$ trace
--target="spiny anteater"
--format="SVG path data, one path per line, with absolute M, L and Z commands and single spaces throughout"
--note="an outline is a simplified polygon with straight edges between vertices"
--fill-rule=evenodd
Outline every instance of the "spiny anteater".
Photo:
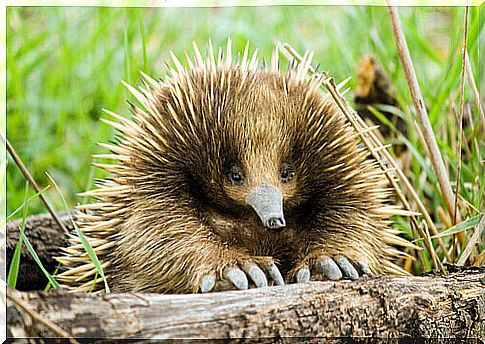
M 117 122 L 102 120 L 118 130 L 117 144 L 99 144 L 112 152 L 98 157 L 117 160 L 117 164 L 95 164 L 112 174 L 112 178 L 99 181 L 97 189 L 83 194 L 96 198 L 99 202 L 79 207 L 77 224 L 95 249 L 113 291 L 132 291 L 182 293 L 262 286 L 314 279 L 358 278 L 362 274 L 382 273 L 405 274 L 403 270 L 390 261 L 401 253 L 393 245 L 408 245 L 390 225 L 389 216 L 399 212 L 398 208 L 387 204 L 390 196 L 383 173 L 375 163 L 366 158 L 368 152 L 359 146 L 356 134 L 330 99 L 320 93 L 321 77 L 306 78 L 311 56 L 299 65 L 291 65 L 286 73 L 280 73 L 277 50 L 273 55 L 270 69 L 258 63 L 257 51 L 249 59 L 247 46 L 242 57 L 233 62 L 230 40 L 224 57 L 221 48 L 216 60 L 210 43 L 207 59 L 203 59 L 196 45 L 194 61 L 187 58 L 187 69 L 172 55 L 175 66 L 164 80 L 156 81 L 144 75 L 140 91 L 126 85 L 142 106 L 132 105 L 134 115 L 132 121 L 106 110 Z M 78 238 L 73 236 L 71 246 L 66 248 L 67 255 L 58 259 L 67 269 L 56 278 L 77 291 L 99 290 L 102 282 Z

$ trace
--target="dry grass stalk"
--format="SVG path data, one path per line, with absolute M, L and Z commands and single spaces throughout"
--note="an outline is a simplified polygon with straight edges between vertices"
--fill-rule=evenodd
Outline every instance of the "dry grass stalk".
M 52 331 L 55 335 L 64 338 L 68 338 L 70 343 L 79 344 L 79 342 L 70 334 L 51 321 L 43 317 L 37 312 L 32 310 L 21 300 L 15 296 L 11 294 L 10 290 L 7 288 L 7 299 L 14 303 L 32 318 L 33 321 L 36 321 L 42 324 Z
M 473 249 L 478 242 L 479 242 L 480 236 L 480 235 L 484 229 L 485 223 L 485 216 L 484 216 L 474 229 L 474 233 L 473 233 L 464 249 L 463 248 L 462 254 L 456 264 L 460 266 L 463 266 L 473 251 Z
M 370 130 L 365 122 L 353 111 L 339 92 L 332 78 L 325 73 L 321 73 L 327 77 L 323 83 L 346 117 L 354 127 L 362 141 L 372 156 L 376 159 L 406 210 L 410 212 L 413 234 L 417 238 L 419 237 L 416 231 L 417 230 L 422 237 L 425 238 L 424 242 L 429 252 L 435 268 L 444 269 L 441 263 L 437 258 L 436 253 L 429 237 L 419 225 L 407 200 L 391 172 L 391 170 L 396 172 L 409 190 L 413 198 L 419 205 L 420 210 L 423 212 L 425 219 L 429 226 L 437 233 L 437 229 L 415 191 L 398 165 L 374 133 Z M 303 58 L 288 43 L 277 43 L 279 49 L 285 57 L 291 60 L 293 58 L 300 63 Z M 447 252 L 441 238 L 437 238 L 443 252 L 448 257 Z M 312 75 L 316 73 L 316 70 L 309 66 L 309 70 Z M 390 170 L 383 161 L 388 161 L 392 168 Z M 419 251 L 418 256 L 423 259 Z M 425 260 L 422 260 L 423 265 Z
M 41 190 L 28 170 L 25 166 L 13 147 L 8 140 L 4 136 L 3 132 L 0 132 L 0 140 L 4 146 L 6 145 L 8 151 L 14 161 L 24 176 L 35 191 L 38 194 L 41 201 L 48 211 L 58 226 L 66 233 L 68 233 L 68 231 L 60 219 L 55 211 L 50 205 L 47 200 L 42 194 Z
M 462 54 L 461 79 L 460 84 L 460 101 L 459 105 L 458 128 L 458 141 L 456 149 L 457 149 L 456 153 L 458 165 L 457 166 L 456 187 L 454 208 L 453 215 L 453 225 L 457 224 L 458 216 L 459 216 L 458 203 L 460 187 L 462 160 L 461 147 L 462 149 L 463 123 L 464 103 L 465 73 L 467 61 L 466 59 L 467 45 L 467 37 L 469 22 L 469 15 L 468 17 L 469 8 L 470 7 L 466 6 L 465 11 L 465 17 L 464 32 Z M 461 246 L 464 242 L 464 232 L 460 233 L 453 237 L 459 239 L 452 242 L 459 243 Z M 458 252 L 459 247 L 456 247 Z
M 466 50 L 465 52 L 466 72 L 469 85 L 470 85 L 472 92 L 474 96 L 475 102 L 479 112 L 482 123 L 482 128 L 485 127 L 485 115 L 479 92 L 477 88 L 473 74 L 473 72 L 469 58 L 468 52 Z
M 438 146 L 433 129 L 429 120 L 427 111 L 414 69 L 405 37 L 397 10 L 394 6 L 388 6 L 392 24 L 393 31 L 399 55 L 405 74 L 408 85 L 411 93 L 414 106 L 425 140 L 426 145 L 430 154 L 429 155 L 432 165 L 437 177 L 439 186 L 444 198 L 447 209 L 450 215 L 453 216 L 455 199 L 441 153 Z M 461 221 L 461 219 L 458 212 L 456 220 Z

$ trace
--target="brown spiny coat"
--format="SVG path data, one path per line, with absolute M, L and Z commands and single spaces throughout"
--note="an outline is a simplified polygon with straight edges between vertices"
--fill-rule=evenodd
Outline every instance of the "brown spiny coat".
M 214 273 L 221 279 L 225 268 L 274 259 L 288 282 L 292 281 L 298 268 L 310 264 L 321 254 L 329 256 L 343 255 L 351 261 L 364 258 L 374 273 L 404 273 L 390 261 L 398 252 L 389 245 L 403 243 L 388 220 L 395 208 L 387 205 L 389 194 L 384 176 L 375 163 L 367 159 L 368 151 L 358 146 L 356 134 L 329 98 L 322 95 L 318 78 L 306 79 L 305 62 L 281 74 L 275 54 L 271 68 L 262 68 L 254 57 L 249 61 L 246 50 L 241 62 L 231 62 L 229 47 L 226 59 L 214 60 L 212 51 L 205 61 L 196 48 L 195 59 L 186 70 L 174 59 L 177 66 L 163 81 L 154 81 L 145 75 L 143 87 L 138 90 L 127 86 L 141 104 L 133 107 L 134 115 L 131 121 L 108 111 L 117 121 L 105 121 L 119 131 L 117 145 L 100 144 L 112 152 L 97 158 L 117 160 L 115 164 L 96 164 L 112 174 L 111 178 L 100 182 L 97 189 L 86 193 L 99 201 L 81 208 L 77 223 L 97 253 L 112 291 L 197 292 L 203 275 Z M 248 192 L 265 181 L 282 191 L 286 226 L 278 233 L 268 231 L 246 201 Z M 57 278 L 77 290 L 92 290 L 95 271 L 78 238 L 74 236 L 65 256 L 58 259 L 69 268 Z M 245 182 L 235 185 L 226 176 L 234 166 L 243 172 Z M 284 181 L 280 178 L 282 166 L 290 166 L 291 178 Z M 94 290 L 103 288 L 99 276 Z

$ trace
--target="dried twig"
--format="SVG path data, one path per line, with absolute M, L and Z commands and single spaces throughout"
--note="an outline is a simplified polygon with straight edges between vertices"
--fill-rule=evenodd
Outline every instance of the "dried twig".
M 393 5 L 388 7 L 390 13 L 393 31 L 399 55 L 406 77 L 409 88 L 411 93 L 414 106 L 425 139 L 425 143 L 428 149 L 431 162 L 437 177 L 439 186 L 444 198 L 446 207 L 451 217 L 453 216 L 454 202 L 454 197 L 447 172 L 443 160 L 441 153 L 437 144 L 434 132 L 428 117 L 427 110 L 419 86 L 405 37 L 397 10 Z M 461 220 L 459 214 L 457 214 L 458 221 Z
M 433 229 L 433 234 L 438 234 L 437 230 L 426 209 L 420 200 L 407 178 L 387 150 L 382 148 L 384 146 L 373 132 L 369 129 L 367 125 L 350 107 L 342 96 L 338 91 L 332 78 L 322 71 L 322 74 L 326 76 L 323 84 L 330 93 L 345 116 L 354 127 L 359 136 L 366 147 L 379 164 L 403 205 L 406 210 L 410 211 L 413 234 L 418 239 L 417 230 L 423 238 L 429 238 L 423 241 L 430 254 L 433 264 L 437 268 L 442 269 L 443 267 L 441 263 L 438 259 L 429 237 L 419 225 L 406 198 L 399 187 L 391 172 L 395 170 L 400 178 L 415 200 L 418 204 L 429 227 Z M 288 43 L 277 43 L 278 47 L 285 57 L 301 62 L 304 59 Z M 438 238 L 438 242 L 448 260 L 448 254 L 441 239 L 442 238 Z M 315 69 L 309 66 L 309 70 L 311 74 L 316 73 Z M 383 159 L 392 165 L 390 170 L 383 161 Z
M 32 187 L 39 196 L 40 199 L 54 220 L 57 224 L 63 231 L 67 233 L 68 231 L 60 219 L 55 211 L 50 205 L 46 199 L 43 195 L 39 187 L 28 170 L 25 166 L 13 147 L 8 140 L 4 136 L 4 135 L 0 130 L 0 140 L 4 146 L 6 144 L 7 149 L 15 163 L 16 163 L 22 173 Z
M 70 343 L 79 344 L 79 342 L 70 334 L 51 321 L 43 317 L 37 312 L 32 310 L 21 300 L 17 296 L 12 295 L 11 291 L 7 287 L 7 298 L 14 303 L 26 313 L 34 320 L 44 325 L 58 336 L 64 338 L 68 338 Z

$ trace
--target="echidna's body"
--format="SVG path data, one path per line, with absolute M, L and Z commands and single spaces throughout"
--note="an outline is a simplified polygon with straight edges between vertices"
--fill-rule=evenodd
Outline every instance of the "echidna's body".
M 317 279 L 322 270 L 323 261 L 337 261 L 345 277 L 346 273 L 340 262 L 345 256 L 360 273 L 371 271 L 375 273 L 404 273 L 390 261 L 396 253 L 388 244 L 405 244 L 389 226 L 388 218 L 395 208 L 385 205 L 388 196 L 383 175 L 372 162 L 366 159 L 367 152 L 358 147 L 355 133 L 330 101 L 320 93 L 318 79 L 305 80 L 307 66 L 301 65 L 281 75 L 274 55 L 270 71 L 259 67 L 255 58 L 248 62 L 246 51 L 241 61 L 231 64 L 229 46 L 226 60 L 214 61 L 212 51 L 205 62 L 196 50 L 196 61 L 185 70 L 175 61 L 178 69 L 163 81 L 157 83 L 145 76 L 146 83 L 139 92 L 130 88 L 144 109 L 135 107 L 132 121 L 111 113 L 119 123 L 110 122 L 119 132 L 119 143 L 105 146 L 113 153 L 102 157 L 118 160 L 116 165 L 98 165 L 112 173 L 112 178 L 101 182 L 98 189 L 87 193 L 100 201 L 84 208 L 76 221 L 97 253 L 112 291 L 194 292 L 223 289 L 232 281 L 238 288 L 244 288 L 245 273 L 259 285 L 266 285 L 256 275 L 263 269 L 276 281 L 278 276 L 270 262 L 275 262 L 287 282 L 308 279 L 308 272 Z M 72 238 L 74 245 L 66 249 L 68 256 L 58 259 L 70 269 L 59 275 L 60 280 L 79 290 L 92 290 L 96 271 L 77 238 Z M 98 277 L 96 290 L 103 285 Z

